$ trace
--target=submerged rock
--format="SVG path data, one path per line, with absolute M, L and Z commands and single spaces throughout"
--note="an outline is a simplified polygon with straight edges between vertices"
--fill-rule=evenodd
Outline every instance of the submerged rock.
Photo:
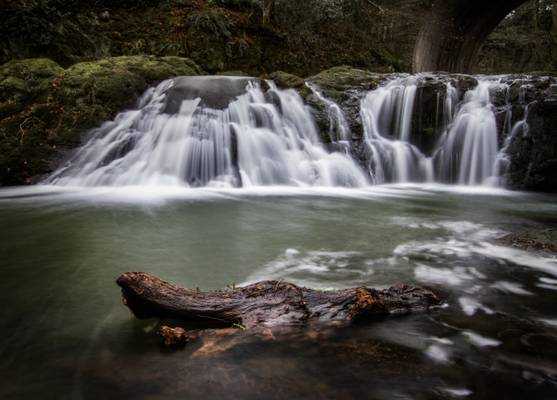
M 546 228 L 542 229 L 530 229 L 509 234 L 499 239 L 498 242 L 503 245 L 513 247 L 524 250 L 533 251 L 541 251 L 543 252 L 557 254 L 557 230 L 552 228 Z

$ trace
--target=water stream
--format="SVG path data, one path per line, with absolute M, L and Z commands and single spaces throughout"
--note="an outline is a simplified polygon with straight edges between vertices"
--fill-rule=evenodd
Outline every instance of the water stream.
M 332 129 L 320 133 L 312 110 L 295 90 L 280 90 L 272 83 L 249 78 L 176 78 L 147 91 L 133 110 L 126 111 L 91 132 L 80 148 L 52 175 L 36 187 L 0 189 L 0 301 L 3 305 L 0 321 L 0 398 L 239 398 L 245 399 L 324 398 L 427 399 L 465 398 L 554 399 L 557 387 L 557 257 L 550 250 L 517 248 L 502 239 L 509 233 L 528 230 L 543 236 L 557 230 L 557 197 L 508 191 L 502 187 L 509 160 L 506 151 L 513 137 L 529 133 L 526 118 L 513 124 L 509 106 L 503 128 L 498 125 L 490 92 L 505 88 L 498 78 L 480 78 L 478 85 L 462 94 L 448 81 L 436 96 L 435 141 L 429 150 L 416 141 L 414 127 L 421 76 L 397 76 L 370 92 L 359 94 L 363 137 L 356 143 L 342 108 L 309 82 L 309 88 L 324 106 Z M 429 287 L 445 299 L 442 308 L 354 327 L 321 338 L 301 330 L 287 340 L 258 340 L 242 333 L 228 346 L 207 349 L 194 342 L 181 351 L 163 350 L 155 333 L 158 321 L 137 321 L 122 304 L 115 279 L 127 270 L 148 272 L 184 286 L 209 290 L 266 279 L 278 279 L 322 289 L 368 286 L 380 288 L 402 282 Z M 359 160 L 352 148 L 362 146 L 369 158 Z
M 206 188 L 156 192 L 156 187 L 82 190 L 56 187 L 0 190 L 0 267 L 4 276 L 0 283 L 0 302 L 11 305 L 2 309 L 0 323 L 0 398 L 39 397 L 84 399 L 121 398 L 296 398 L 309 397 L 390 399 L 394 398 L 433 399 L 453 397 L 452 393 L 468 394 L 465 398 L 553 399 L 557 388 L 557 260 L 554 255 L 522 251 L 497 240 L 508 231 L 556 229 L 557 199 L 553 196 L 513 193 L 496 189 L 421 185 L 417 186 L 379 186 L 359 189 L 289 188 L 220 189 Z M 256 341 L 242 334 L 232 348 L 199 357 L 200 344 L 189 344 L 184 351 L 164 351 L 155 332 L 157 321 L 137 321 L 122 304 L 115 278 L 126 270 L 143 270 L 185 286 L 208 290 L 265 279 L 281 279 L 322 289 L 360 286 L 383 287 L 400 282 L 425 286 L 434 290 L 447 302 L 439 309 L 342 330 L 328 337 L 306 337 L 303 331 L 286 341 Z

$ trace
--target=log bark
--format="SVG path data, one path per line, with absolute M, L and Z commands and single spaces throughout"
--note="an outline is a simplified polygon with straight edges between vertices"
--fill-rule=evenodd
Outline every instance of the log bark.
M 138 318 L 169 318 L 213 327 L 218 326 L 228 327 L 236 325 L 246 329 L 298 326 L 316 322 L 331 323 L 349 323 L 368 320 L 393 314 L 401 314 L 422 310 L 440 304 L 440 299 L 432 292 L 425 289 L 403 285 L 399 285 L 383 290 L 372 289 L 364 287 L 331 291 L 315 290 L 280 281 L 265 281 L 247 286 L 221 291 L 204 292 L 180 287 L 146 273 L 138 272 L 127 272 L 118 278 L 117 283 L 122 289 L 123 301 Z

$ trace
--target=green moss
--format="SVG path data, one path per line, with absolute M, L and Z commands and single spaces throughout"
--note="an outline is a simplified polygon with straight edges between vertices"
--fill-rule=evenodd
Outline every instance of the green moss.
M 272 80 L 276 83 L 278 87 L 283 88 L 294 88 L 299 89 L 305 87 L 305 81 L 301 78 L 295 75 L 281 71 L 275 71 L 267 77 Z
M 30 79 L 51 78 L 59 74 L 63 69 L 55 62 L 49 59 L 41 58 L 33 59 L 12 60 L 0 66 L 0 77 L 14 77 L 22 79 Z
M 235 76 L 250 77 L 251 75 L 243 71 L 237 70 L 233 70 L 229 71 L 226 71 L 218 72 L 217 75 L 224 76 Z
M 358 69 L 347 66 L 339 66 L 324 71 L 307 79 L 319 86 L 324 92 L 326 96 L 339 103 L 344 101 L 350 96 L 350 92 L 359 91 L 367 91 L 376 89 L 386 78 L 386 75 L 371 72 L 366 70 Z
M 16 95 L 24 93 L 28 93 L 30 90 L 28 83 L 23 80 L 13 76 L 9 76 L 4 79 L 0 81 L 0 96 L 11 95 Z
M 60 148 L 71 147 L 80 141 L 82 134 L 125 108 L 132 106 L 136 99 L 151 85 L 168 78 L 181 75 L 196 75 L 202 72 L 198 66 L 189 59 L 174 57 L 124 56 L 76 64 L 64 70 L 55 63 L 45 59 L 12 61 L 0 67 L 0 185 L 30 183 L 49 171 L 51 162 Z

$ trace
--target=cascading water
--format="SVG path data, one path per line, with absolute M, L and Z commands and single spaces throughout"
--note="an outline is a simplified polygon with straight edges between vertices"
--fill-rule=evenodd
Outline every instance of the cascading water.
M 477 87 L 465 93 L 463 101 L 458 104 L 458 91 L 450 82 L 446 83 L 446 91 L 443 102 L 439 92 L 435 121 L 442 120 L 442 125 L 435 128 L 441 132 L 436 148 L 428 158 L 412 141 L 412 120 L 415 110 L 418 75 L 405 78 L 398 78 L 367 94 L 361 102 L 361 111 L 366 143 L 370 152 L 370 168 L 375 183 L 396 182 L 441 182 L 468 185 L 491 184 L 497 181 L 496 176 L 502 171 L 497 165 L 501 157 L 498 142 L 499 135 L 494 108 L 490 99 L 490 89 L 501 85 L 497 79 L 479 79 Z
M 265 93 L 257 80 L 217 77 L 197 77 L 170 80 L 147 92 L 140 101 L 138 109 L 119 114 L 117 118 L 93 132 L 91 138 L 64 167 L 55 173 L 48 181 L 53 184 L 84 186 L 172 185 L 236 187 L 258 185 L 364 186 L 368 183 L 365 174 L 350 157 L 338 152 L 328 153 L 322 145 L 311 112 L 294 90 L 279 90 L 269 81 L 270 89 Z
M 488 81 L 479 81 L 478 86 L 473 90 L 466 93 L 465 98 L 449 128 L 442 138 L 440 148 L 435 156 L 437 167 L 436 174 L 438 180 L 466 185 L 483 184 L 495 174 L 494 169 L 498 154 L 498 132 L 496 120 L 490 98 L 490 88 L 493 83 Z
M 342 108 L 324 95 L 316 85 L 307 82 L 308 87 L 327 113 L 329 130 L 323 144 L 312 112 L 295 90 L 280 90 L 271 82 L 263 82 L 250 78 L 218 77 L 185 77 L 168 80 L 147 91 L 140 100 L 137 109 L 122 113 L 92 132 L 90 138 L 65 165 L 48 178 L 47 183 L 70 186 L 116 186 L 149 185 L 236 187 L 272 185 L 361 187 L 370 184 L 417 182 L 440 182 L 467 185 L 502 184 L 510 162 L 506 153 L 513 137 L 527 130 L 527 106 L 524 119 L 512 125 L 512 108 L 507 100 L 503 131 L 499 135 L 495 106 L 491 103 L 492 90 L 509 91 L 509 86 L 496 78 L 479 78 L 478 83 L 461 95 L 450 78 L 426 75 L 398 76 L 360 98 L 360 109 L 365 160 L 356 154 L 350 126 Z M 438 139 L 431 148 L 426 148 L 415 140 L 424 83 L 436 79 L 432 135 Z
M 361 115 L 364 128 L 365 140 L 371 153 L 371 161 L 370 170 L 372 174 L 374 183 L 378 184 L 388 182 L 408 182 L 433 181 L 433 170 L 431 160 L 426 158 L 417 148 L 409 143 L 411 132 L 411 126 L 417 88 L 415 77 L 399 78 L 367 94 L 361 103 Z

